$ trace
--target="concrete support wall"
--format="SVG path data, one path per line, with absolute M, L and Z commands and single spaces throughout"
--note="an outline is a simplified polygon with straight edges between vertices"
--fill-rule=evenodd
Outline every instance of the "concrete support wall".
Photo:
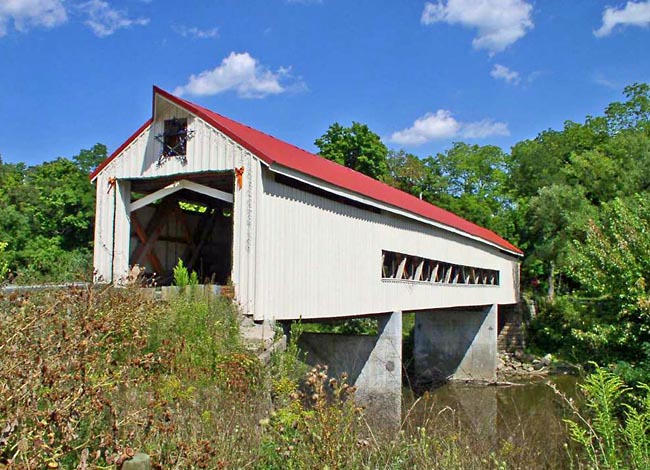
M 377 316 L 378 326 L 378 335 L 374 336 L 304 333 L 299 340 L 299 346 L 306 354 L 306 361 L 311 365 L 328 364 L 330 375 L 337 377 L 344 372 L 348 374 L 348 383 L 357 386 L 356 401 L 368 409 L 368 416 L 378 423 L 391 426 L 399 425 L 401 420 L 402 374 L 402 315 L 400 311 Z
M 437 382 L 449 378 L 459 380 L 487 380 L 492 381 L 496 379 L 497 341 L 497 305 L 492 305 L 481 308 L 469 310 L 456 309 L 452 310 L 439 310 L 416 313 L 414 340 L 414 354 L 416 374 L 420 383 Z

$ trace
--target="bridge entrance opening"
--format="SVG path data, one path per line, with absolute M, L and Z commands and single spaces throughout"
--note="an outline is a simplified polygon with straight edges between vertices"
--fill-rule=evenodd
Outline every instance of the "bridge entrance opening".
M 225 285 L 230 281 L 232 266 L 233 240 L 233 206 L 234 172 L 220 172 L 194 175 L 183 175 L 182 179 L 166 178 L 131 180 L 130 220 L 131 224 L 129 265 L 134 272 L 144 269 L 143 276 L 159 285 L 171 285 L 173 281 L 173 270 L 180 260 L 189 272 L 196 271 L 200 283 L 205 283 Z

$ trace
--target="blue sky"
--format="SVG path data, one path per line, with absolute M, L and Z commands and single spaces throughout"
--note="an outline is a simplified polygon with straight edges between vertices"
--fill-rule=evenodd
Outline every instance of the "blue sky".
M 151 115 L 151 88 L 154 84 L 213 110 L 314 152 L 313 142 L 335 121 L 347 126 L 353 121 L 365 123 L 393 149 L 403 148 L 422 157 L 448 149 L 453 141 L 500 145 L 507 151 L 513 144 L 549 128 L 560 128 L 565 120 L 582 121 L 586 115 L 600 114 L 609 101 L 621 100 L 623 87 L 634 82 L 650 82 L 650 1 L 576 0 L 191 0 L 0 0 L 0 154 L 5 162 L 39 163 L 61 156 L 70 157 L 100 141 L 114 150 Z

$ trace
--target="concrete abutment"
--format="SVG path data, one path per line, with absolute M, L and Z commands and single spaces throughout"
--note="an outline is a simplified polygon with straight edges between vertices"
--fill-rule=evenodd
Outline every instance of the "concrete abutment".
M 384 426 L 399 426 L 401 419 L 402 381 L 403 364 L 402 357 L 402 311 L 377 315 L 378 335 L 353 335 L 322 333 L 303 333 L 298 340 L 299 347 L 306 355 L 306 361 L 311 365 L 328 365 L 330 377 L 339 377 L 345 372 L 348 376 L 348 383 L 357 387 L 356 401 L 368 409 L 367 416 Z M 497 343 L 497 305 L 490 306 L 424 311 L 415 313 L 414 348 L 414 361 L 417 384 L 424 385 L 441 383 L 447 380 L 496 381 Z
M 368 410 L 367 416 L 373 421 L 388 427 L 400 426 L 401 418 L 402 383 L 402 312 L 394 312 L 376 316 L 378 324 L 378 334 L 374 336 L 350 335 L 319 333 L 303 333 L 298 341 L 300 349 L 305 352 L 307 362 L 312 365 L 328 365 L 330 376 L 338 377 L 343 373 L 348 374 L 348 383 L 357 386 L 356 401 Z
M 414 352 L 415 370 L 418 383 L 439 383 L 448 379 L 457 380 L 479 380 L 492 381 L 496 380 L 497 340 L 497 305 L 490 305 L 485 307 L 427 311 L 416 313 L 414 337 Z

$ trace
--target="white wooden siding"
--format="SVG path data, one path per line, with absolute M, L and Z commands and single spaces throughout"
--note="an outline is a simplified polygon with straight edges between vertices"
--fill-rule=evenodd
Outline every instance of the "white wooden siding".
M 201 119 L 170 103 L 159 96 L 156 101 L 165 105 L 157 105 L 157 114 L 153 123 L 144 130 L 142 134 L 132 141 L 126 149 L 102 171 L 120 179 L 138 178 L 149 178 L 212 171 L 231 170 L 236 166 L 240 166 L 246 162 L 242 154 L 248 152 L 239 145 Z M 164 120 L 173 118 L 188 118 L 188 130 L 193 130 L 195 135 L 187 141 L 187 163 L 184 165 L 176 159 L 172 157 L 160 166 L 157 165 L 162 146 L 154 136 L 163 134 L 164 128 Z
M 95 180 L 96 190 L 96 203 L 95 224 L 94 247 L 94 278 L 95 282 L 112 282 L 112 270 L 114 226 L 115 190 L 109 186 L 108 180 L 109 178 L 105 172 L 101 172 Z
M 97 188 L 95 260 L 96 280 L 118 281 L 125 273 L 111 269 L 114 235 L 115 189 L 108 190 L 108 178 L 116 178 L 120 182 L 134 179 L 179 176 L 191 173 L 230 171 L 244 166 L 243 187 L 239 190 L 235 184 L 233 214 L 234 222 L 232 278 L 238 300 L 245 312 L 253 313 L 255 293 L 255 265 L 257 193 L 260 182 L 260 162 L 241 146 L 199 118 L 158 96 L 154 122 L 137 137 L 111 162 L 101 171 L 96 179 Z M 163 132 L 164 120 L 173 117 L 188 119 L 188 128 L 194 131 L 194 137 L 187 142 L 187 164 L 183 165 L 173 157 L 160 166 L 156 166 L 162 145 L 154 137 Z M 115 245 L 115 253 L 128 253 L 134 250 L 130 239 L 127 246 Z
M 272 172 L 265 170 L 259 222 L 258 281 L 263 288 L 258 291 L 256 314 L 257 319 L 328 318 L 402 310 L 412 310 L 516 302 L 513 274 L 518 262 L 511 256 L 479 242 L 384 211 L 380 214 L 344 204 L 275 182 Z M 458 264 L 498 270 L 500 274 L 500 286 L 461 285 L 445 286 L 409 281 L 381 280 L 382 250 L 400 252 Z

